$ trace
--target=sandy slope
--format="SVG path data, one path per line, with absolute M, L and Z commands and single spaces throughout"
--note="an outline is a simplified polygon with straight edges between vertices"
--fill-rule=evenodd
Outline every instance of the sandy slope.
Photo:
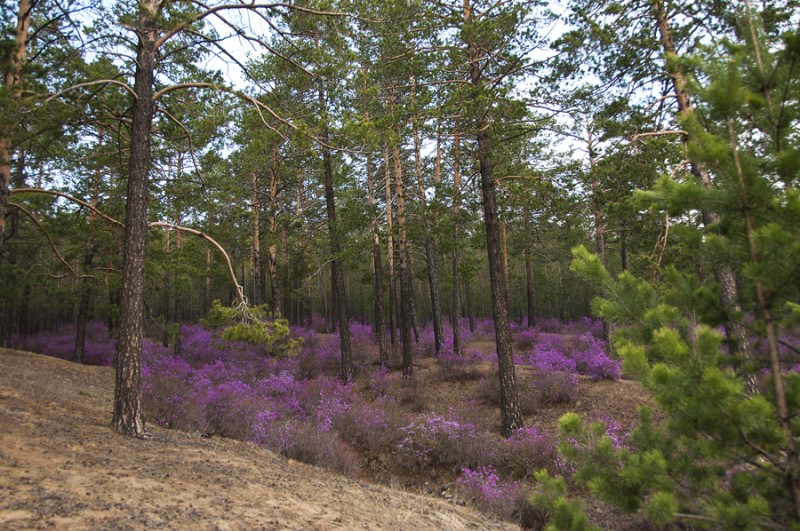
M 330 472 L 285 459 L 254 445 L 225 439 L 201 437 L 149 426 L 150 439 L 139 440 L 118 436 L 109 429 L 114 374 L 107 368 L 81 366 L 36 354 L 0 349 L 0 529 L 54 528 L 59 529 L 411 529 L 513 529 L 510 524 L 493 521 L 469 509 L 438 500 L 349 479 Z

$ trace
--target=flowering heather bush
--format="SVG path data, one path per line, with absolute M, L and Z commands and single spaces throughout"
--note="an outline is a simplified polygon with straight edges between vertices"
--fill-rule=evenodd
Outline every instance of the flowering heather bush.
M 328 333 L 328 324 L 327 319 L 323 316 L 319 314 L 313 314 L 311 318 L 311 322 L 309 328 L 314 331 L 318 333 Z
M 323 374 L 331 375 L 339 373 L 340 369 L 341 359 L 340 340 L 338 335 L 330 335 L 314 345 L 304 345 L 299 355 L 299 377 L 305 379 L 311 379 Z
M 533 400 L 537 406 L 547 404 L 570 403 L 574 402 L 577 398 L 579 387 L 579 377 L 574 373 L 562 371 L 536 371 L 532 377 L 531 388 L 530 392 Z
M 373 362 L 377 357 L 377 348 L 373 329 L 370 324 L 358 322 L 350 322 L 351 342 L 351 347 L 353 362 L 356 366 L 363 366 Z
M 301 414 L 304 418 L 309 418 L 316 419 L 321 405 L 328 404 L 333 406 L 334 402 L 348 404 L 352 403 L 355 399 L 355 390 L 352 384 L 348 385 L 343 385 L 337 376 L 329 376 L 325 375 L 311 380 L 303 381 L 298 398 L 302 409 Z
M 251 440 L 252 429 L 258 415 L 262 410 L 262 406 L 254 389 L 248 385 L 238 380 L 230 380 L 210 387 L 206 396 L 207 404 L 207 414 L 208 428 L 210 433 L 241 440 Z
M 529 362 L 532 367 L 548 372 L 556 371 L 569 372 L 576 372 L 576 361 L 568 357 L 560 351 L 548 346 L 537 345 L 533 351 L 529 358 Z
M 415 420 L 400 429 L 403 438 L 397 446 L 401 458 L 406 466 L 416 467 L 427 466 L 450 466 L 460 464 L 463 451 L 461 447 L 471 440 L 475 440 L 479 431 L 476 425 L 448 419 L 438 414 L 431 413 L 418 416 Z
M 359 460 L 353 449 L 342 440 L 336 432 L 322 429 L 307 421 L 291 420 L 280 425 L 272 424 L 273 428 L 272 432 L 260 440 L 262 444 L 288 458 L 314 465 L 329 468 L 346 474 L 352 473 L 359 468 Z
M 556 436 L 545 433 L 534 427 L 517 429 L 510 438 L 500 440 L 498 454 L 495 460 L 496 466 L 508 476 L 520 479 L 532 477 L 535 472 L 543 468 L 551 468 L 556 457 L 558 440 Z
M 398 436 L 397 427 L 391 423 L 387 411 L 388 400 L 384 398 L 371 402 L 356 402 L 350 405 L 347 410 L 338 415 L 332 426 L 343 440 L 373 456 L 390 450 L 392 446 L 396 445 Z
M 463 355 L 459 356 L 450 353 L 440 355 L 437 360 L 438 378 L 444 381 L 462 381 L 479 379 L 483 374 L 479 367 L 484 358 L 482 353 L 478 349 L 470 348 L 464 351 Z
M 514 514 L 521 496 L 521 490 L 518 482 L 506 482 L 500 479 L 493 467 L 490 465 L 477 467 L 477 469 L 463 468 L 457 482 L 463 497 L 468 500 L 480 510 L 492 513 L 505 518 L 509 518 Z
M 367 387 L 375 398 L 377 398 L 390 395 L 393 387 L 397 382 L 397 377 L 386 367 L 378 367 L 368 372 L 367 383 Z
M 584 347 L 573 354 L 578 371 L 582 374 L 588 375 L 594 380 L 606 379 L 617 380 L 621 377 L 621 361 L 610 359 L 604 350 L 605 342 L 590 335 L 585 336 L 586 341 Z
M 494 319 L 486 318 L 475 320 L 475 328 L 474 339 L 479 340 L 490 340 L 495 338 L 495 324 L 493 320 Z
M 66 324 L 52 331 L 41 333 L 28 338 L 24 346 L 26 350 L 70 361 L 74 360 L 74 353 L 76 332 L 74 324 Z M 88 365 L 111 366 L 115 351 L 115 341 L 109 335 L 103 323 L 94 321 L 87 323 L 84 357 L 83 363 Z M 15 348 L 22 348 L 23 346 L 18 336 L 11 337 L 11 345 Z
M 562 322 L 557 318 L 545 318 L 543 319 L 537 319 L 537 328 L 542 332 L 557 333 L 561 333 L 562 329 Z
M 144 408 L 150 421 L 161 426 L 189 431 L 207 432 L 205 393 L 195 388 L 197 378 L 195 372 L 187 362 L 178 358 L 162 357 L 143 365 L 143 392 Z
M 534 328 L 525 328 L 516 333 L 515 338 L 516 346 L 521 349 L 526 350 L 530 349 L 537 343 L 539 334 L 538 330 Z

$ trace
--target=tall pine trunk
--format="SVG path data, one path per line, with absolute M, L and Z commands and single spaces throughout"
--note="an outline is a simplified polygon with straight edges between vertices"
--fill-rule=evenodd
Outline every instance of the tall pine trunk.
M 268 268 L 270 279 L 272 302 L 271 308 L 273 316 L 278 317 L 282 317 L 282 297 L 277 248 L 277 223 L 278 201 L 279 185 L 278 181 L 279 177 L 278 168 L 278 150 L 275 146 L 272 152 L 272 160 L 270 170 L 270 189 L 269 193 L 270 211 L 268 219 L 269 240 L 268 253 Z
M 8 109 L 14 111 L 19 107 L 19 101 L 21 97 L 21 79 L 22 69 L 26 60 L 26 46 L 30 29 L 30 24 L 33 13 L 31 0 L 19 0 L 14 46 L 10 54 L 4 77 L 5 98 L 10 99 Z M 9 194 L 11 171 L 11 164 L 14 148 L 14 137 L 17 131 L 13 120 L 9 120 L 6 116 L 0 126 L 0 261 L 2 261 L 5 237 L 5 228 Z
M 415 164 L 421 217 L 423 222 L 423 234 L 431 307 L 435 354 L 439 354 L 443 343 L 442 316 L 439 291 L 439 275 L 438 236 L 432 231 L 430 215 L 425 194 L 425 188 L 421 156 L 421 145 L 416 116 L 413 122 Z M 439 154 L 437 141 L 437 158 L 436 171 L 439 172 Z M 414 82 L 412 77 L 412 87 Z
M 515 370 L 512 357 L 512 344 L 509 323 L 508 285 L 505 273 L 502 252 L 501 231 L 496 198 L 497 183 L 494 177 L 494 165 L 491 141 L 488 130 L 491 124 L 488 109 L 484 109 L 479 106 L 475 111 L 474 119 L 481 186 L 481 193 L 487 244 L 487 249 L 493 313 L 495 323 L 496 341 L 500 387 L 501 435 L 508 437 L 516 430 L 524 426 L 518 397 Z M 467 47 L 467 58 L 469 65 L 471 86 L 478 92 L 483 88 L 482 68 L 480 62 L 485 54 L 468 38 Z M 468 0 L 464 0 L 465 24 L 471 24 L 472 11 Z
M 138 36 L 134 91 L 136 95 L 132 112 L 130 153 L 123 258 L 119 332 L 115 363 L 116 369 L 114 409 L 112 424 L 115 431 L 129 436 L 144 437 L 144 419 L 142 407 L 141 370 L 146 242 L 149 197 L 148 188 L 151 150 L 151 126 L 154 113 L 153 91 L 154 71 L 156 62 L 157 2 L 142 0 L 139 4 Z
M 391 345 L 396 346 L 397 322 L 397 298 L 396 279 L 394 263 L 393 213 L 392 210 L 392 177 L 389 150 L 388 144 L 384 143 L 384 150 L 385 174 L 385 192 L 386 214 L 387 236 L 387 258 L 389 289 L 389 322 Z
M 375 177 L 373 171 L 371 153 L 367 153 L 367 175 L 370 212 L 370 226 L 372 257 L 373 281 L 374 321 L 374 333 L 379 349 L 379 362 L 382 367 L 388 367 L 388 355 L 384 325 L 384 299 L 383 272 L 377 216 L 378 216 Z
M 340 237 L 337 223 L 333 182 L 333 168 L 331 151 L 327 146 L 329 139 L 327 109 L 324 89 L 320 83 L 318 94 L 322 124 L 321 140 L 326 144 L 322 147 L 324 182 L 327 219 L 330 243 L 332 282 L 332 298 L 335 306 L 333 312 L 339 327 L 341 358 L 341 380 L 345 383 L 349 383 L 353 378 L 354 373 L 352 359 L 347 300 L 344 282 L 344 276 L 340 258 Z
M 452 209 L 454 221 L 454 231 L 453 235 L 454 245 L 452 254 L 453 270 L 453 300 L 452 305 L 453 349 L 455 356 L 460 356 L 462 352 L 460 323 L 461 319 L 462 293 L 462 280 L 459 261 L 460 229 L 461 188 L 460 163 L 460 141 L 459 120 L 456 116 L 454 131 L 453 189 L 452 196 Z
M 397 204 L 398 241 L 399 261 L 400 293 L 400 325 L 402 348 L 402 357 L 403 375 L 407 378 L 413 377 L 413 347 L 411 341 L 411 331 L 413 323 L 412 306 L 413 289 L 405 221 L 404 188 L 399 146 L 395 143 L 393 150 L 395 196 Z
M 534 286 L 533 271 L 531 253 L 531 244 L 525 247 L 524 253 L 526 277 L 526 302 L 527 326 L 531 328 L 535 327 L 535 313 L 534 290 Z

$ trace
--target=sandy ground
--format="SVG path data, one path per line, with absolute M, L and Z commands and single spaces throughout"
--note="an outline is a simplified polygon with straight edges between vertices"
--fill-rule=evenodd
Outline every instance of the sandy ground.
M 285 459 L 255 445 L 219 438 L 207 438 L 149 425 L 149 439 L 140 440 L 119 436 L 109 429 L 113 391 L 113 374 L 110 368 L 82 366 L 37 354 L 0 349 L 0 530 L 37 529 L 390 529 L 394 530 L 515 529 L 512 524 L 495 521 L 468 508 L 437 499 L 346 478 L 324 470 Z

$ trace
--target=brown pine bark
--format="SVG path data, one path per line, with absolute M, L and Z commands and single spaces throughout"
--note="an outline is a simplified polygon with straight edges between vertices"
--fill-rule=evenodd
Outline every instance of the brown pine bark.
M 461 317 L 462 295 L 462 280 L 459 261 L 461 193 L 460 158 L 460 134 L 458 117 L 456 116 L 454 130 L 454 145 L 452 210 L 454 221 L 454 244 L 452 256 L 453 268 L 453 300 L 452 304 L 453 348 L 454 354 L 460 357 L 462 353 L 460 321 Z
M 8 204 L 11 170 L 11 163 L 13 155 L 16 126 L 12 112 L 19 108 L 22 86 L 22 69 L 26 61 L 26 45 L 29 35 L 31 18 L 33 14 L 33 5 L 31 0 L 19 0 L 17 22 L 14 43 L 4 75 L 4 96 L 7 100 L 7 109 L 13 111 L 0 122 L 0 260 L 2 259 L 4 248 L 6 216 Z
M 371 153 L 367 153 L 366 165 L 368 190 L 368 199 L 370 207 L 370 229 L 372 246 L 373 291 L 374 313 L 374 333 L 379 349 L 379 362 L 382 367 L 388 367 L 388 354 L 384 324 L 384 300 L 383 271 L 377 218 L 378 214 L 375 178 L 373 173 Z
M 476 135 L 483 211 L 486 236 L 492 304 L 495 325 L 500 387 L 501 431 L 502 435 L 508 437 L 516 430 L 524 426 L 518 397 L 515 370 L 512 357 L 512 346 L 509 319 L 508 286 L 503 263 L 501 233 L 496 196 L 497 183 L 494 177 L 494 165 L 491 139 L 488 130 L 491 124 L 488 109 L 479 108 L 475 110 L 474 121 Z M 484 54 L 474 42 L 468 40 L 466 49 L 470 75 L 469 81 L 474 89 L 480 91 L 483 87 L 483 71 L 481 63 Z M 464 22 L 469 25 L 473 15 L 469 0 L 464 0 Z
M 145 265 L 149 194 L 148 190 L 151 149 L 151 126 L 154 113 L 153 91 L 154 73 L 156 62 L 157 17 L 160 3 L 153 0 L 140 0 L 139 4 L 135 78 L 134 90 L 136 95 L 132 111 L 131 138 L 123 258 L 119 332 L 115 364 L 116 369 L 114 409 L 112 424 L 114 430 L 125 435 L 140 437 L 145 436 L 141 382 L 141 365 L 143 325 Z
M 423 224 L 423 234 L 429 290 L 431 302 L 432 322 L 434 334 L 434 340 L 435 356 L 439 354 L 443 340 L 441 303 L 440 305 L 438 237 L 432 230 L 430 216 L 427 206 L 421 156 L 421 142 L 416 117 L 413 121 L 413 128 L 415 159 L 415 170 L 417 181 L 420 208 Z M 438 188 L 440 161 L 439 147 L 437 141 L 437 158 L 435 182 Z M 412 76 L 412 88 L 415 83 Z
M 535 327 L 535 313 L 534 290 L 534 284 L 531 251 L 531 244 L 525 247 L 524 253 L 526 277 L 526 302 L 527 326 L 532 328 Z
M 413 289 L 405 221 L 404 188 L 399 146 L 396 143 L 393 147 L 394 174 L 395 178 L 394 183 L 397 212 L 399 262 L 400 292 L 400 327 L 402 347 L 402 358 L 403 374 L 405 378 L 412 378 L 414 370 L 413 363 L 413 347 L 411 337 L 413 319 L 412 312 L 412 305 Z
M 252 225 L 251 248 L 251 262 L 252 266 L 251 270 L 252 286 L 251 300 L 254 305 L 259 305 L 263 303 L 263 295 L 264 291 L 263 282 L 263 268 L 261 254 L 261 236 L 260 217 L 261 213 L 260 192 L 260 174 L 254 170 L 251 175 L 251 217 Z
M 339 326 L 341 357 L 341 380 L 345 383 L 352 381 L 354 374 L 352 359 L 349 323 L 349 318 L 343 271 L 339 257 L 341 250 L 337 223 L 333 182 L 333 170 L 331 150 L 327 147 L 322 146 L 324 182 L 327 219 L 329 233 L 332 277 L 332 296 L 335 306 L 333 313 Z M 329 139 L 329 134 L 327 122 L 327 110 L 324 89 L 320 82 L 318 94 L 322 124 L 321 139 L 327 146 Z
M 270 278 L 272 301 L 272 312 L 275 317 L 282 317 L 282 296 L 277 247 L 277 219 L 279 184 L 278 161 L 278 148 L 274 147 L 272 153 L 272 161 L 270 171 L 270 190 L 269 194 L 270 210 L 268 218 L 268 228 L 270 236 L 268 250 L 268 269 Z
M 387 236 L 387 258 L 389 289 L 389 316 L 390 338 L 392 346 L 396 345 L 397 321 L 397 298 L 396 279 L 394 263 L 393 213 L 392 202 L 392 177 L 389 150 L 388 144 L 384 143 L 384 150 L 385 174 L 385 192 L 386 214 Z

